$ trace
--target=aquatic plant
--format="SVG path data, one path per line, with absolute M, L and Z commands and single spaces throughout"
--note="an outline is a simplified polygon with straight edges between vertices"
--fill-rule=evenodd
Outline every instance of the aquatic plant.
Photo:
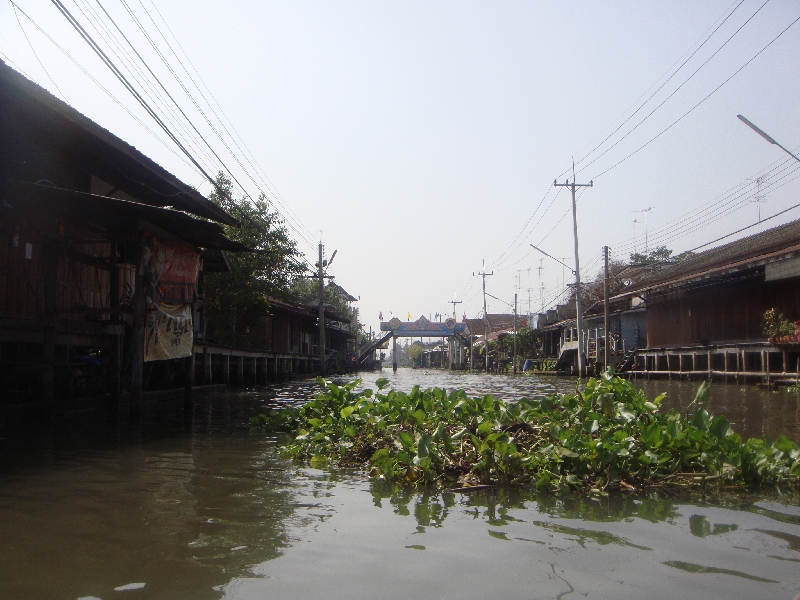
M 387 389 L 388 379 L 377 380 L 378 390 L 355 391 L 360 379 L 341 386 L 320 379 L 326 390 L 301 407 L 277 411 L 253 418 L 253 427 L 294 432 L 295 436 L 282 450 L 288 455 L 316 466 L 334 465 L 363 468 L 376 478 L 419 485 L 461 486 L 492 485 L 531 485 L 540 491 L 580 489 L 601 493 L 611 489 L 631 490 L 654 486 L 703 484 L 709 481 L 755 487 L 762 485 L 796 485 L 800 479 L 800 447 L 786 437 L 741 439 L 724 416 L 711 416 L 704 406 L 708 397 L 708 385 L 703 383 L 685 416 L 674 410 L 663 414 L 659 409 L 664 394 L 650 401 L 627 381 L 609 372 L 588 381 L 584 391 L 541 399 L 501 400 L 489 395 L 470 399 L 463 390 L 414 389 L 407 393 Z

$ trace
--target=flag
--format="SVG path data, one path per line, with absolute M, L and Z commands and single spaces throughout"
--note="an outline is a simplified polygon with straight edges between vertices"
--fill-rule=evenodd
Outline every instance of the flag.
M 382 321 L 383 321 L 382 310 L 379 314 L 379 320 Z
M 411 313 L 409 312 L 408 311 L 407 316 L 408 321 L 411 321 L 412 319 Z

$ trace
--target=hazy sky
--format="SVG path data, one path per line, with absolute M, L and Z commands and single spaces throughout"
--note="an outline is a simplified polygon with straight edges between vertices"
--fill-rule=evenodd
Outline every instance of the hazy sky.
M 650 247 L 663 244 L 676 251 L 691 249 L 757 221 L 759 204 L 762 219 L 800 203 L 800 165 L 739 122 L 735 115 L 743 114 L 791 150 L 800 147 L 800 22 L 800 4 L 787 0 L 632 2 L 247 2 L 161 1 L 156 12 L 151 0 L 125 1 L 255 180 L 287 218 L 300 248 L 313 264 L 320 232 L 327 254 L 339 250 L 330 273 L 359 300 L 362 321 L 376 329 L 379 317 L 452 313 L 451 299 L 461 300 L 456 313 L 475 317 L 482 308 L 480 278 L 472 275 L 484 267 L 495 274 L 487 279 L 489 312 L 508 312 L 519 280 L 520 312 L 554 303 L 571 272 L 530 248 L 531 242 L 571 266 L 574 262 L 569 193 L 552 185 L 555 177 L 562 183 L 575 158 L 578 183 L 595 182 L 579 196 L 578 213 L 582 275 L 587 280 L 599 272 L 602 245 L 620 260 L 645 246 L 645 220 Z M 9 3 L 0 3 L 0 57 L 203 192 L 211 189 L 159 130 L 157 139 L 112 100 L 53 45 L 35 25 Z M 50 2 L 18 0 L 19 7 L 149 128 L 159 129 Z M 155 54 L 120 0 L 100 1 L 223 161 L 253 196 L 259 192 Z M 211 93 L 264 172 L 261 180 L 224 132 L 146 13 L 147 9 L 212 105 Z M 96 0 L 61 0 L 109 54 L 122 36 L 93 29 L 95 15 L 112 28 Z M 221 165 L 200 142 L 187 142 L 196 158 L 212 173 Z M 800 217 L 797 208 L 736 237 Z M 166 104 L 156 109 L 180 132 L 179 118 L 168 115 Z M 193 72 L 165 22 L 198 72 Z M 762 203 L 753 202 L 760 175 Z M 144 76 L 129 76 L 144 91 Z

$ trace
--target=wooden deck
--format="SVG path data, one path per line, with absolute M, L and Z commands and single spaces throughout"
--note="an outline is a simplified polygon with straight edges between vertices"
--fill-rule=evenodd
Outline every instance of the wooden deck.
M 649 348 L 641 349 L 636 351 L 632 368 L 626 373 L 630 378 L 658 378 L 715 379 L 724 381 L 774 384 L 780 382 L 784 384 L 795 383 L 800 377 L 800 345 L 775 345 L 764 342 L 703 346 Z

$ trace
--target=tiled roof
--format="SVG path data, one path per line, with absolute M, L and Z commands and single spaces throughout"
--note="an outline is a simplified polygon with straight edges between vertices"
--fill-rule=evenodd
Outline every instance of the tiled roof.
M 675 281 L 713 273 L 717 271 L 748 268 L 760 263 L 777 254 L 800 250 L 800 219 L 773 228 L 697 254 L 662 270 L 652 276 L 638 282 L 623 292 L 622 296 L 638 291 L 660 287 Z
M 489 333 L 508 330 L 512 330 L 514 326 L 514 314 L 490 314 L 488 315 L 489 323 Z M 484 320 L 482 317 L 475 319 L 466 319 L 467 328 L 472 335 L 484 335 Z M 526 317 L 522 315 L 517 315 L 517 326 L 521 327 L 523 323 L 527 321 Z

